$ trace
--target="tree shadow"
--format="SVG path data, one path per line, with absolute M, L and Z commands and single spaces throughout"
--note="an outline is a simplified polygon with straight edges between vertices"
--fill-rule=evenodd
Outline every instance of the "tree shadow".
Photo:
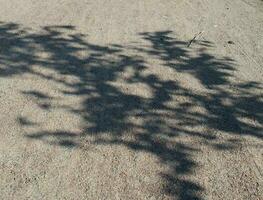
M 27 134 L 26 138 L 42 140 L 54 145 L 70 148 L 81 147 L 82 139 L 90 135 L 95 136 L 95 145 L 123 145 L 135 151 L 149 152 L 157 157 L 159 161 L 171 169 L 161 174 L 164 181 L 164 193 L 169 196 L 180 199 L 202 199 L 201 192 L 206 189 L 194 182 L 187 179 L 187 175 L 191 174 L 197 165 L 193 157 L 194 153 L 200 153 L 198 148 L 194 148 L 174 138 L 188 136 L 194 139 L 198 138 L 218 150 L 227 150 L 235 147 L 236 140 L 222 142 L 213 132 L 219 131 L 224 134 L 245 135 L 262 139 L 263 104 L 261 91 L 262 87 L 260 83 L 254 82 L 235 82 L 231 79 L 236 68 L 233 60 L 227 57 L 219 58 L 208 53 L 207 49 L 212 48 L 213 44 L 208 41 L 196 41 L 195 45 L 199 50 L 193 50 L 187 47 L 188 42 L 177 40 L 171 31 L 141 33 L 137 36 L 147 44 L 143 45 L 132 46 L 116 44 L 105 46 L 89 43 L 84 35 L 77 33 L 74 26 L 48 26 L 36 33 L 26 29 L 18 24 L 1 22 L 0 27 L 0 76 L 7 78 L 24 74 L 32 74 L 42 79 L 49 80 L 63 85 L 70 90 L 60 90 L 61 95 L 83 97 L 80 110 L 69 106 L 61 106 L 61 108 L 81 117 L 87 124 L 80 135 L 68 131 L 57 131 L 53 132 L 41 131 Z M 182 83 L 182 79 L 166 78 L 165 74 L 158 75 L 147 60 L 149 58 L 157 60 L 162 64 L 158 67 L 173 73 L 187 74 L 197 81 L 204 90 L 196 91 Z M 41 99 L 51 104 L 54 99 L 42 91 L 20 91 L 28 97 Z M 138 84 L 145 86 L 152 94 L 148 96 L 133 93 L 131 85 L 139 88 Z M 25 117 L 18 117 L 21 126 L 37 125 Z M 76 78 L 78 82 L 72 82 L 61 79 L 58 75 L 69 75 Z M 35 69 L 36 65 L 43 69 L 49 69 L 54 71 L 57 75 L 47 74 Z M 52 109 L 52 107 L 41 106 L 42 109 Z M 129 89 L 121 87 L 126 84 Z M 103 137 L 106 133 L 109 137 Z

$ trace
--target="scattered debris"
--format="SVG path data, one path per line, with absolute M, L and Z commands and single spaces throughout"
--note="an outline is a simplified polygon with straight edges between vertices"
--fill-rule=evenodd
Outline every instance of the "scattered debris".
M 231 44 L 236 44 L 232 41 L 229 41 L 226 43 Z

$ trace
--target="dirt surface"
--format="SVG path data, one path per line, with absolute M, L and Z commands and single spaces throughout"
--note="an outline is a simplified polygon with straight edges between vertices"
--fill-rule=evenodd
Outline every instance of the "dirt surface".
M 0 199 L 183 199 L 257 200 L 262 199 L 263 193 L 263 141 L 263 2 L 259 0 L 133 0 L 77 0 L 0 0 L 0 147 Z

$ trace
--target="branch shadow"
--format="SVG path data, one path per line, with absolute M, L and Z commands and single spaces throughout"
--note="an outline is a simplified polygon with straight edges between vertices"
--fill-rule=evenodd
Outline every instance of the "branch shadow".
M 80 116 L 88 125 L 80 136 L 74 133 L 65 131 L 58 131 L 54 132 L 42 131 L 26 135 L 28 139 L 41 140 L 51 144 L 69 148 L 76 148 L 81 146 L 78 137 L 82 138 L 93 134 L 96 139 L 95 143 L 99 145 L 123 145 L 135 151 L 144 151 L 155 155 L 164 165 L 169 166 L 170 171 L 161 173 L 164 183 L 164 193 L 169 196 L 180 199 L 203 199 L 201 193 L 206 188 L 186 178 L 198 166 L 193 157 L 199 150 L 174 139 L 185 135 L 199 139 L 219 150 L 227 150 L 235 147 L 236 140 L 230 141 L 220 144 L 216 134 L 197 128 L 201 125 L 208 130 L 220 131 L 225 134 L 232 134 L 237 136 L 246 135 L 257 138 L 262 140 L 263 107 L 262 94 L 255 91 L 262 91 L 262 85 L 256 81 L 237 83 L 231 81 L 235 69 L 234 60 L 226 57 L 218 58 L 208 53 L 207 49 L 212 48 L 213 44 L 208 41 L 198 41 L 194 44 L 199 47 L 198 51 L 195 55 L 187 46 L 188 42 L 178 40 L 172 36 L 174 32 L 168 31 L 139 33 L 138 37 L 148 44 L 135 47 L 116 44 L 105 46 L 89 43 L 84 35 L 74 32 L 76 28 L 72 26 L 51 26 L 43 27 L 40 33 L 33 33 L 18 24 L 0 22 L 0 77 L 7 78 L 24 74 L 33 74 L 41 78 L 65 85 L 71 90 L 59 91 L 64 95 L 83 97 L 81 109 L 66 107 L 61 108 Z M 151 66 L 147 61 L 146 56 L 155 59 L 162 63 L 162 67 L 175 73 L 187 74 L 198 80 L 199 84 L 206 89 L 202 92 L 197 92 L 183 85 L 180 80 L 159 77 L 154 71 L 148 70 Z M 129 85 L 136 84 L 146 85 L 152 95 L 148 97 L 125 91 L 115 84 L 122 83 Z M 77 78 L 78 82 L 69 82 L 52 75 L 48 75 L 34 69 L 35 64 L 44 69 L 50 69 L 61 75 L 69 75 Z M 53 99 L 41 91 L 22 91 L 23 94 L 32 98 L 37 98 L 52 103 Z M 36 125 L 29 119 L 22 117 L 18 117 L 21 126 Z M 137 53 L 128 55 L 129 49 Z M 42 109 L 52 109 L 52 107 L 43 106 Z M 106 134 L 111 135 L 106 139 L 102 136 Z M 131 72 L 127 76 L 123 76 L 127 71 Z M 196 110 L 198 106 L 205 111 Z M 49 55 L 44 59 L 42 54 Z

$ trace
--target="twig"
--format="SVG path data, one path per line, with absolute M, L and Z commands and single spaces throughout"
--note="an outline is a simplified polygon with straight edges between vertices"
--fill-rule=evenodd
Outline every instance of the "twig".
M 203 31 L 200 32 L 194 35 L 196 36 L 192 37 L 194 38 L 190 40 L 187 46 L 187 47 L 191 47 L 189 46 L 195 41 L 197 37 L 203 33 Z

